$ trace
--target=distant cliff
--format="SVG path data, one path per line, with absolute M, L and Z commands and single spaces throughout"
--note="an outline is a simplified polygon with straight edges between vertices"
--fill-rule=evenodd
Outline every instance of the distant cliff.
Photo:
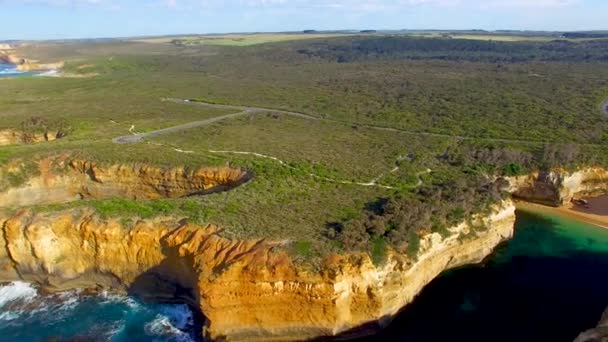
M 508 190 L 515 197 L 524 200 L 556 207 L 565 205 L 571 201 L 574 196 L 588 196 L 599 195 L 608 193 L 608 170 L 602 168 L 596 167 L 594 168 L 585 168 L 577 171 L 571 172 L 557 170 L 548 172 L 537 172 L 524 176 L 507 178 L 509 185 Z
M 0 61 L 7 64 L 11 64 L 15 65 L 18 70 L 23 71 L 33 71 L 52 70 L 56 70 L 60 69 L 64 67 L 64 62 L 42 63 L 38 61 L 30 60 L 26 58 L 19 56 L 13 48 L 3 43 L 0 47 Z

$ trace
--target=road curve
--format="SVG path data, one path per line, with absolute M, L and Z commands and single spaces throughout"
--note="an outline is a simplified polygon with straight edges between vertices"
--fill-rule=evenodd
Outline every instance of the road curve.
M 217 122 L 250 114 L 254 114 L 263 112 L 268 113 L 284 114 L 287 115 L 312 120 L 321 120 L 321 119 L 307 114 L 269 109 L 261 108 L 239 106 L 221 105 L 178 99 L 162 99 L 162 101 L 168 101 L 177 103 L 192 104 L 215 109 L 231 109 L 238 110 L 238 113 L 228 114 L 208 119 L 196 121 L 145 133 L 141 133 L 123 136 L 112 139 L 113 143 L 122 144 L 137 143 L 146 138 L 151 138 L 166 134 L 174 133 L 184 130 L 207 125 Z
M 498 138 L 489 138 L 470 136 L 454 135 L 437 133 L 425 132 L 374 125 L 370 124 L 366 124 L 323 118 L 297 112 L 287 111 L 274 109 L 244 106 L 238 106 L 214 104 L 198 101 L 185 100 L 181 99 L 168 98 L 162 100 L 178 103 L 202 106 L 203 107 L 218 109 L 226 109 L 247 110 L 252 113 L 263 112 L 270 113 L 283 114 L 306 119 L 316 120 L 360 127 L 378 130 L 432 137 L 453 138 L 464 140 L 471 140 L 478 139 L 488 141 L 508 143 L 515 143 L 533 145 L 555 143 L 550 141 L 541 141 Z M 586 146 L 605 146 L 598 144 L 582 144 L 578 143 L 575 145 Z M 608 105 L 608 98 L 605 104 Z
M 282 114 L 305 119 L 322 121 L 356 126 L 365 128 L 424 136 L 435 137 L 454 138 L 462 140 L 470 140 L 477 139 L 496 142 L 526 144 L 530 145 L 549 144 L 555 142 L 549 141 L 541 141 L 514 139 L 498 138 L 489 138 L 424 132 L 367 124 L 363 124 L 318 117 L 302 113 L 275 109 L 244 106 L 222 105 L 190 100 L 170 98 L 165 98 L 161 101 L 166 101 L 183 104 L 194 105 L 208 108 L 219 109 L 233 109 L 241 112 L 216 117 L 209 119 L 197 121 L 181 125 L 150 132 L 131 135 L 114 138 L 113 142 L 118 144 L 135 143 L 140 142 L 145 138 L 155 137 L 160 135 L 172 133 L 187 129 L 203 126 L 227 119 L 249 114 L 268 113 Z M 574 143 L 575 145 L 584 146 L 607 146 L 602 144 L 583 143 Z M 608 98 L 602 105 L 602 110 L 608 117 Z
M 253 112 L 245 110 L 241 112 L 230 114 L 225 115 L 203 120 L 191 122 L 186 124 L 180 125 L 158 130 L 145 133 L 141 133 L 118 137 L 111 140 L 115 143 L 119 144 L 136 143 L 141 142 L 145 138 L 150 138 L 166 134 L 178 132 L 180 131 L 210 124 L 223 120 L 237 117 L 246 115 Z

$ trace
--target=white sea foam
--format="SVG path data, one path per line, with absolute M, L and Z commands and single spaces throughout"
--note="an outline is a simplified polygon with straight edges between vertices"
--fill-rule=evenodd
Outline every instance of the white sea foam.
M 64 302 L 61 302 L 59 309 L 63 311 L 67 311 L 75 309 L 78 306 L 80 298 L 78 293 L 75 290 L 74 292 L 70 291 L 69 293 L 63 293 L 58 297 Z
M 48 70 L 35 75 L 33 76 L 42 77 L 55 77 L 59 75 L 59 71 L 57 70 Z
M 125 327 L 125 322 L 124 320 L 120 320 L 109 327 L 106 335 L 108 341 L 111 341 L 123 331 Z
M 104 290 L 100 294 L 99 296 L 104 299 L 100 304 L 117 304 L 121 303 L 127 305 L 131 310 L 137 310 L 141 308 L 141 305 L 137 301 L 130 297 L 110 293 Z
M 159 314 L 153 321 L 145 325 L 145 330 L 147 334 L 172 341 L 181 342 L 195 342 L 190 335 L 174 326 L 172 320 L 168 317 Z
M 12 282 L 4 286 L 0 287 L 0 309 L 7 303 L 12 302 L 18 300 L 22 300 L 28 302 L 34 299 L 37 295 L 37 290 L 31 285 L 27 283 L 16 281 L 18 282 Z
M 11 321 L 16 320 L 20 315 L 16 312 L 10 311 L 7 311 L 0 313 L 0 321 Z
M 0 287 L 0 326 L 27 326 L 28 322 L 35 322 L 42 319 L 50 325 L 54 325 L 72 321 L 75 313 L 84 310 L 94 309 L 96 305 L 121 307 L 125 316 L 114 316 L 106 321 L 92 324 L 88 328 L 88 332 L 105 340 L 118 340 L 122 341 L 127 337 L 125 327 L 138 321 L 138 316 L 147 317 L 143 327 L 150 340 L 162 342 L 195 342 L 191 334 L 194 327 L 194 315 L 187 305 L 159 305 L 147 306 L 130 297 L 103 292 L 96 296 L 83 295 L 81 290 L 68 291 L 50 295 L 39 295 L 35 287 L 23 282 L 13 282 Z M 100 306 L 98 310 L 106 310 Z
M 165 305 L 161 307 L 159 311 L 160 311 L 162 315 L 168 318 L 173 326 L 181 330 L 184 330 L 193 326 L 194 322 L 193 314 L 187 305 L 183 304 L 179 305 Z

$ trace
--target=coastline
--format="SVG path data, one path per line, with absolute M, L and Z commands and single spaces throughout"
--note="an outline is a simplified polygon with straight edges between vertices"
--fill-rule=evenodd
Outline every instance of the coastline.
M 524 210 L 541 212 L 553 214 L 590 224 L 606 229 L 608 229 L 608 215 L 601 212 L 601 210 L 608 210 L 608 195 L 591 198 L 584 198 L 590 202 L 590 208 L 587 209 L 575 204 L 571 203 L 565 206 L 559 207 L 551 207 L 538 204 L 520 201 L 516 201 L 516 206 L 518 210 Z

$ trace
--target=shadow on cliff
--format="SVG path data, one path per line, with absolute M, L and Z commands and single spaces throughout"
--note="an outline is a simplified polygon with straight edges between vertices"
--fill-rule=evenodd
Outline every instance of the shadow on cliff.
M 178 227 L 163 237 L 160 241 L 162 248 L 162 252 L 166 257 L 160 264 L 145 271 L 137 277 L 128 290 L 128 294 L 139 299 L 145 303 L 168 304 L 184 304 L 188 305 L 193 315 L 194 320 L 192 330 L 188 332 L 195 337 L 197 341 L 203 341 L 203 326 L 206 319 L 200 307 L 200 295 L 197 272 L 195 271 L 194 260 L 194 255 L 180 255 L 179 250 L 179 246 L 171 246 L 166 239 L 186 224 L 183 220 Z
M 534 214 L 518 211 L 514 240 L 502 244 L 496 248 L 495 252 L 479 264 L 466 266 L 444 272 L 425 287 L 412 303 L 399 312 L 394 318 L 386 317 L 382 323 L 373 322 L 353 329 L 333 338 L 321 338 L 314 341 L 339 341 L 350 340 L 359 342 L 388 341 L 571 341 L 581 332 L 595 326 L 608 302 L 605 285 L 608 281 L 608 250 L 593 248 L 597 242 L 587 241 L 584 245 L 577 237 L 576 226 L 568 227 L 573 231 L 564 233 L 557 221 Z

